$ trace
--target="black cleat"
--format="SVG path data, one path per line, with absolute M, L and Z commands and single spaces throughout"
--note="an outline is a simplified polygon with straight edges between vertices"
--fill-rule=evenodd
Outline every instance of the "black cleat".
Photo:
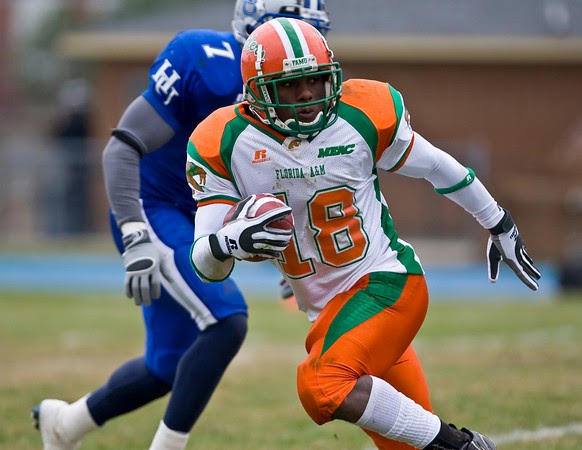
M 496 446 L 490 438 L 475 431 L 470 430 L 466 428 L 462 428 L 461 432 L 462 431 L 471 436 L 471 441 L 464 444 L 461 450 L 496 450 Z

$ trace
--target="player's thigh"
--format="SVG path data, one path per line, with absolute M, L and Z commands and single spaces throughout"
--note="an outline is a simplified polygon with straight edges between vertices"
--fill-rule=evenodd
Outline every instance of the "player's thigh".
M 306 347 L 310 357 L 319 360 L 320 364 L 326 361 L 343 361 L 359 375 L 367 374 L 381 377 L 388 372 L 407 350 L 424 320 L 428 305 L 428 296 L 426 284 L 423 275 L 385 274 L 374 274 L 361 280 L 348 291 L 333 298 L 324 309 L 309 331 L 306 341 Z
M 154 374 L 167 382 L 172 383 L 179 362 L 182 356 L 195 341 L 200 332 L 195 322 L 188 311 L 184 308 L 171 296 L 163 289 L 160 298 L 153 301 L 150 306 L 142 306 L 142 312 L 145 329 L 145 359 L 146 365 Z
M 309 331 L 306 342 L 308 356 L 298 369 L 298 391 L 304 407 L 317 423 L 325 423 L 350 392 L 359 378 L 364 375 L 383 377 L 399 360 L 411 343 L 425 317 L 428 303 L 426 284 L 422 276 L 385 273 L 363 277 L 353 288 L 333 298 L 324 309 Z

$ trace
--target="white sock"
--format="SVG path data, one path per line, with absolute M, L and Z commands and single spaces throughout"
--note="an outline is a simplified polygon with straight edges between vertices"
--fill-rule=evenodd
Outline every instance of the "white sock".
M 440 429 L 441 422 L 439 418 L 393 388 L 390 384 L 383 380 L 375 377 L 371 377 L 373 382 L 369 401 L 361 418 L 357 421 L 356 425 L 378 433 L 390 439 L 407 443 L 417 448 L 425 448 L 436 436 Z
M 83 436 L 89 432 L 98 428 L 98 426 L 94 421 L 89 412 L 86 401 L 88 397 L 88 394 L 80 399 L 64 408 L 61 413 L 60 420 L 60 427 L 65 436 L 72 442 L 80 441 Z
M 154 437 L 149 450 L 185 450 L 189 437 L 189 433 L 180 432 L 169 429 L 162 420 Z

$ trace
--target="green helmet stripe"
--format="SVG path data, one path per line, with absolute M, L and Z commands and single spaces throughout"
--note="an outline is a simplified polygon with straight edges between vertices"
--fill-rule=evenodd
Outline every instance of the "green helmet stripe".
M 300 29 L 295 27 L 287 18 L 280 18 L 271 21 L 272 24 L 276 30 L 285 48 L 286 54 L 289 59 L 299 58 L 303 57 L 309 53 L 305 39 Z

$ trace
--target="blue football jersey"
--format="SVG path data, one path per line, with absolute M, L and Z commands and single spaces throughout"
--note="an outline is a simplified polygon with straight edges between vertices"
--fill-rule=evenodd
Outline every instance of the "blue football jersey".
M 173 139 L 161 148 L 144 156 L 140 164 L 141 197 L 167 201 L 185 208 L 195 209 L 195 203 L 192 198 L 191 191 L 185 179 L 185 169 L 188 138 L 196 126 L 213 111 L 220 107 L 235 103 L 242 93 L 242 80 L 240 70 L 240 60 L 241 48 L 232 33 L 207 30 L 189 30 L 178 33 L 156 58 L 149 71 L 149 85 L 143 95 L 176 133 Z

